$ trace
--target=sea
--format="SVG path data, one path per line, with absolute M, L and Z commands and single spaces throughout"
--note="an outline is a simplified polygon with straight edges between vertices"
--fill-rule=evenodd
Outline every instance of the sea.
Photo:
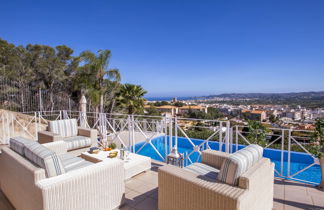
M 189 100 L 195 98 L 193 97 L 147 97 L 146 99 L 149 101 L 171 101 L 173 98 L 177 98 L 177 100 Z

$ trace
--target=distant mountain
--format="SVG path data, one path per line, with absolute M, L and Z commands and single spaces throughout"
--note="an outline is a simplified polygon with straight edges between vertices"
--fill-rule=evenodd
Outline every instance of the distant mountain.
M 310 92 L 301 92 L 281 93 L 231 93 L 215 95 L 211 95 L 198 98 L 215 98 L 215 97 L 219 98 L 223 98 L 242 99 L 244 98 L 249 99 L 272 99 L 276 98 L 289 99 L 297 98 L 304 99 L 324 99 L 324 91 L 312 92 L 314 91 Z
M 317 92 L 303 92 L 281 93 L 232 93 L 215 95 L 211 95 L 203 97 L 198 97 L 195 99 L 208 99 L 208 103 L 225 103 L 238 105 L 243 104 L 249 105 L 254 104 L 270 104 L 285 105 L 289 105 L 293 107 L 300 105 L 307 108 L 324 108 L 324 91 L 319 91 Z

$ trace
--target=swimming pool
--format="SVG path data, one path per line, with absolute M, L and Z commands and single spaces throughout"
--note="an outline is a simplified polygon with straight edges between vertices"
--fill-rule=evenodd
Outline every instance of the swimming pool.
M 290 160 L 291 158 L 290 167 L 290 175 L 292 175 L 308 166 L 314 162 L 312 157 L 306 153 L 296 152 L 291 152 Z M 264 151 L 264 157 L 270 158 L 275 164 L 275 168 L 280 174 L 281 170 L 283 176 L 287 176 L 288 166 L 288 151 L 284 151 L 284 160 L 282 170 L 281 167 L 281 150 L 267 148 Z M 321 179 L 321 171 L 319 165 L 315 165 L 293 177 L 296 179 L 304 180 L 304 181 L 316 183 L 320 183 Z M 165 145 L 164 137 L 158 137 L 154 139 L 153 138 L 152 143 L 163 157 L 169 152 L 169 144 Z M 192 146 L 186 138 L 178 137 L 178 152 L 190 154 L 193 150 Z M 164 161 L 154 150 L 151 145 L 147 144 L 139 152 L 139 154 L 144 155 L 150 157 L 155 160 Z M 194 162 L 198 161 L 201 162 L 201 157 L 199 157 L 198 153 L 194 152 L 189 158 Z M 212 149 L 219 150 L 219 146 L 218 142 L 209 142 L 209 145 Z M 141 142 L 135 145 L 135 150 L 138 151 L 142 147 L 145 142 Z M 196 145 L 202 144 L 203 140 L 197 139 L 192 139 L 193 143 Z M 239 149 L 243 148 L 243 145 L 239 145 Z M 167 146 L 167 153 L 165 150 L 165 146 Z M 233 146 L 233 151 L 235 151 L 235 146 Z M 167 142 L 169 142 L 168 139 L 170 137 L 167 137 Z M 224 144 L 222 149 L 224 152 Z M 187 165 L 191 163 L 187 161 Z M 173 141 L 174 143 L 174 136 Z M 278 175 L 277 173 L 274 174 Z

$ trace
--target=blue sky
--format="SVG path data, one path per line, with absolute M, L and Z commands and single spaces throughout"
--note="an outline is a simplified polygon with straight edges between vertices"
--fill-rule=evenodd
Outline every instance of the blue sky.
M 270 92 L 315 91 L 324 90 L 324 0 L 257 0 L 253 1 L 243 0 L 196 1 L 188 0 L 137 0 L 67 1 L 30 1 L 0 0 L 0 37 L 16 45 L 37 44 L 44 44 L 54 46 L 64 44 L 74 49 L 76 55 L 85 50 L 111 49 L 113 56 L 109 67 L 118 67 L 122 74 L 122 81 L 141 85 L 149 92 L 147 96 L 192 96 L 234 92 Z

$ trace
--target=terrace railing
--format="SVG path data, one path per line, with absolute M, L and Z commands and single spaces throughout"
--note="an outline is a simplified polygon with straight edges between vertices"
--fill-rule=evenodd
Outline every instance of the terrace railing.
M 135 153 L 143 154 L 149 148 L 160 160 L 165 161 L 167 156 L 173 147 L 181 148 L 185 159 L 185 165 L 193 163 L 201 160 L 201 152 L 207 149 L 215 149 L 229 153 L 233 153 L 247 145 L 253 143 L 257 143 L 265 148 L 265 157 L 269 156 L 269 151 L 276 153 L 275 162 L 276 166 L 275 175 L 279 177 L 293 179 L 297 181 L 315 183 L 303 179 L 301 175 L 314 167 L 318 167 L 318 161 L 308 149 L 309 141 L 312 135 L 312 131 L 274 128 L 268 128 L 263 141 L 256 141 L 250 131 L 243 126 L 231 126 L 229 121 L 224 121 L 171 117 L 152 116 L 140 115 L 132 115 L 89 112 L 85 113 L 74 111 L 58 110 L 60 111 L 48 111 L 30 112 L 23 116 L 21 113 L 9 112 L 4 111 L 0 112 L 0 144 L 8 144 L 9 138 L 13 136 L 20 135 L 37 140 L 37 132 L 41 130 L 45 130 L 49 120 L 53 120 L 75 118 L 81 127 L 97 129 L 101 138 L 111 143 L 115 143 L 119 146 L 123 145 L 131 151 Z M 303 160 L 296 160 L 296 152 L 300 152 L 309 161 L 303 162 L 302 167 L 296 168 L 291 166 L 297 162 Z M 164 147 L 163 149 L 157 145 L 155 139 L 162 139 Z M 183 151 L 183 145 L 185 145 L 185 151 Z
M 275 160 L 275 176 L 285 178 L 308 183 L 313 184 L 317 183 L 310 181 L 303 178 L 298 178 L 298 175 L 303 175 L 303 173 L 310 169 L 319 165 L 318 159 L 309 151 L 308 147 L 311 146 L 310 141 L 312 137 L 313 131 L 309 130 L 297 130 L 291 129 L 271 128 L 267 128 L 265 138 L 259 140 L 264 141 L 260 144 L 266 149 L 264 155 Z M 244 130 L 248 127 L 240 126 L 235 126 L 233 129 L 235 137 L 233 147 L 234 151 L 236 151 L 243 147 L 252 143 L 257 144 L 261 142 L 252 142 L 256 139 L 249 139 L 251 132 Z M 298 167 L 292 167 L 293 164 L 298 164 Z

